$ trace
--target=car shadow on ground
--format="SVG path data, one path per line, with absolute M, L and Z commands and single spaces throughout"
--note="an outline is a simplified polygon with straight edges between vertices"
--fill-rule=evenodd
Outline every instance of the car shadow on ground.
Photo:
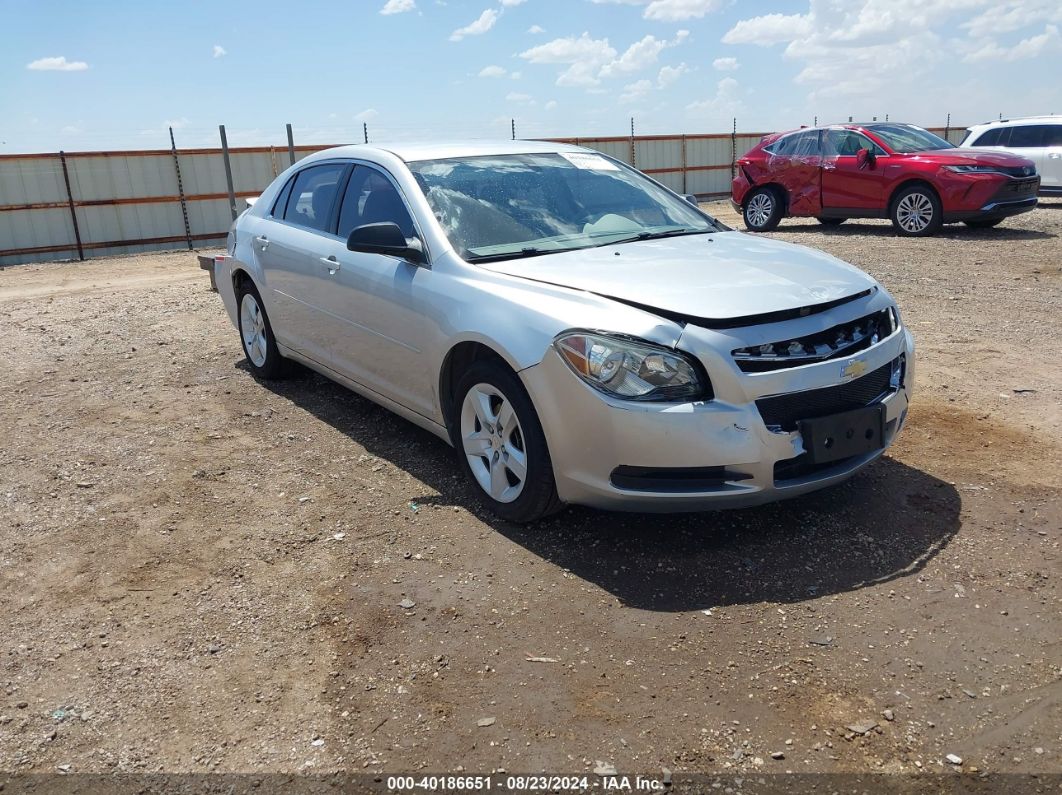
M 372 454 L 404 470 L 435 492 L 415 498 L 419 506 L 463 505 L 505 537 L 555 565 L 601 587 L 629 607 L 654 611 L 675 612 L 729 605 L 768 602 L 790 603 L 855 590 L 916 573 L 950 541 L 960 527 L 961 498 L 952 485 L 886 456 L 844 484 L 790 501 L 750 509 L 686 514 L 624 514 L 574 507 L 532 525 L 515 525 L 493 517 L 459 469 L 454 451 L 438 438 L 319 375 L 311 374 L 263 385 L 352 439 Z
M 1057 236 L 1052 233 L 1038 230 L 1015 228 L 1008 228 L 1005 221 L 999 226 L 981 229 L 971 228 L 961 224 L 946 225 L 933 236 L 939 238 L 1013 241 L 1050 239 Z M 876 224 L 847 221 L 840 226 L 828 227 L 818 224 L 795 224 L 787 225 L 784 221 L 772 232 L 777 233 L 815 234 L 835 237 L 854 236 L 898 237 L 891 224 Z

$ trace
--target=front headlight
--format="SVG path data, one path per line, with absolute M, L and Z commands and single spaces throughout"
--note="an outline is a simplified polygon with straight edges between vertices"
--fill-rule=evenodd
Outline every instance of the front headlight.
M 588 332 L 568 332 L 556 338 L 553 344 L 561 357 L 577 376 L 595 388 L 613 397 L 632 400 L 677 402 L 711 399 L 713 395 L 710 383 L 694 362 L 678 352 L 643 341 Z
M 997 167 L 985 165 L 951 165 L 943 167 L 947 170 L 957 173 L 1001 173 Z

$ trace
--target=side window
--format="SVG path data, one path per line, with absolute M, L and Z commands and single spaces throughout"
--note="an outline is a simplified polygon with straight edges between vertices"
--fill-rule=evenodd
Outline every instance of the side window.
M 283 219 L 286 206 L 291 193 L 295 177 L 291 177 L 285 185 L 274 204 L 270 214 L 272 218 L 279 220 Z
M 817 156 L 821 154 L 820 139 L 820 130 L 810 130 L 796 135 L 790 155 L 797 158 L 802 157 Z
M 1054 124 L 1046 127 L 1047 131 L 1043 145 L 1051 147 L 1062 147 L 1062 124 Z
M 312 166 L 298 173 L 295 177 L 289 198 L 284 213 L 284 220 L 314 230 L 327 231 L 338 188 L 338 183 L 346 167 L 344 164 L 325 164 L 318 166 Z
M 850 130 L 841 129 L 827 131 L 825 152 L 831 156 L 856 156 L 860 149 L 865 148 L 876 156 L 882 156 L 886 154 L 882 148 L 865 136 L 857 132 Z
M 980 146 L 1000 146 L 1001 135 L 1005 129 L 997 127 L 986 131 L 979 136 L 973 143 L 973 145 Z
M 1047 127 L 1043 125 L 1024 125 L 1022 126 L 1016 126 L 1011 129 L 1010 139 L 1008 145 L 1009 147 L 1020 148 L 1040 147 L 1045 145 Z
M 357 165 L 348 183 L 340 210 L 338 232 L 345 239 L 355 227 L 367 224 L 385 222 L 395 222 L 407 238 L 414 236 L 414 224 L 399 192 L 385 175 L 376 169 L 368 166 Z

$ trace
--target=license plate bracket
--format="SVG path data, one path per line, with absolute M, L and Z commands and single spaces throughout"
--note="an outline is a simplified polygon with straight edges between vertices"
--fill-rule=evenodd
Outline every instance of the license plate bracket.
M 884 445 L 885 405 L 879 404 L 819 418 L 799 421 L 796 425 L 802 436 L 805 449 L 813 464 L 822 464 L 872 452 L 881 449 Z

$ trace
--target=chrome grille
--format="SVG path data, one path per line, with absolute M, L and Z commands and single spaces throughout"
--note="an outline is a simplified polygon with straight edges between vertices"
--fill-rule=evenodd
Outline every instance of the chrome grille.
M 791 339 L 733 350 L 732 355 L 742 372 L 763 372 L 793 367 L 850 355 L 870 347 L 893 333 L 897 326 L 894 313 L 890 308 L 838 325 L 817 333 Z

